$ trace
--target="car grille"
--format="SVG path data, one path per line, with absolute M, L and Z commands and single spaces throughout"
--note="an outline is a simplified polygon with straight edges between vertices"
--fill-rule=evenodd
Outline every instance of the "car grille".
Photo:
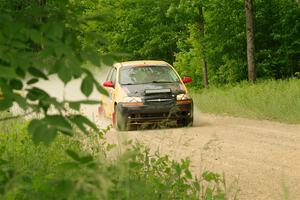
M 165 93 L 167 94 L 161 94 L 149 95 L 145 97 L 145 104 L 148 105 L 172 105 L 176 103 L 175 98 L 175 96 L 170 93 Z

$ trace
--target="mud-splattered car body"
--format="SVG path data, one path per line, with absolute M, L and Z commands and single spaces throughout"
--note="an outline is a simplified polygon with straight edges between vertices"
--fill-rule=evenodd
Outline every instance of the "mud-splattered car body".
M 106 117 L 112 118 L 113 122 L 117 129 L 122 130 L 126 130 L 134 126 L 158 124 L 164 126 L 172 124 L 186 126 L 191 125 L 193 121 L 193 100 L 189 95 L 185 83 L 191 82 L 191 78 L 187 77 L 181 79 L 173 67 L 169 64 L 163 61 L 132 61 L 130 62 L 116 63 L 111 69 L 107 76 L 106 80 L 102 85 L 107 89 L 109 96 L 103 97 L 99 112 L 103 112 Z

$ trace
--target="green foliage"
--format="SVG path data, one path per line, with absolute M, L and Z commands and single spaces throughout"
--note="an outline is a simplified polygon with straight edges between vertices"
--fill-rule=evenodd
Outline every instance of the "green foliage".
M 63 115 L 67 110 L 65 105 L 70 102 L 60 102 L 56 99 L 52 97 L 45 91 L 33 85 L 37 83 L 42 79 L 47 80 L 49 75 L 55 74 L 66 84 L 73 79 L 84 76 L 81 86 L 81 90 L 86 97 L 90 96 L 94 86 L 101 93 L 106 94 L 105 90 L 101 87 L 91 73 L 82 66 L 88 62 L 100 67 L 100 55 L 98 51 L 101 38 L 100 33 L 96 31 L 96 26 L 102 18 L 99 14 L 95 15 L 91 8 L 96 7 L 97 1 L 84 2 L 76 0 L 72 1 L 63 0 L 19 1 L 6 1 L 4 0 L 0 2 L 0 24 L 1 28 L 0 39 L 0 90 L 1 94 L 0 105 L 0 111 L 7 110 L 16 102 L 26 113 L 41 113 L 42 119 L 32 121 L 29 126 L 29 130 L 33 137 L 35 143 L 43 142 L 48 144 L 54 140 L 58 133 L 63 133 L 67 135 L 72 135 L 75 131 L 72 124 L 79 127 L 83 131 L 87 132 L 86 125 L 99 132 L 95 125 L 87 119 L 82 117 L 83 123 L 77 120 L 79 116 Z M 79 101 L 77 102 L 71 102 L 71 107 L 78 110 L 81 103 L 95 103 L 92 101 Z M 60 115 L 51 115 L 49 109 L 60 111 Z
M 181 73 L 194 77 L 195 83 L 192 84 L 197 87 L 203 87 L 202 78 L 202 57 L 208 62 L 209 81 L 214 84 L 222 84 L 230 82 L 234 82 L 242 80 L 246 78 L 246 40 L 244 24 L 245 19 L 244 10 L 244 5 L 242 1 L 224 1 L 226 0 L 209 1 L 203 0 L 200 5 L 199 5 L 199 1 L 180 1 L 180 8 L 185 8 L 185 12 L 181 11 L 180 14 L 176 13 L 178 15 L 183 19 L 187 17 L 190 19 L 186 25 L 187 35 L 182 40 L 178 41 L 177 45 L 180 50 L 176 55 L 176 61 L 174 64 Z M 199 13 L 195 11 L 198 6 L 203 7 L 204 19 L 202 19 Z M 199 23 L 204 23 L 204 38 L 201 39 Z M 185 69 L 193 69 L 187 74 Z M 200 45 L 201 41 L 204 45 Z
M 183 159 L 179 162 L 172 160 L 167 156 L 161 156 L 158 154 L 151 155 L 149 149 L 137 145 L 135 149 L 143 153 L 138 153 L 134 160 L 129 165 L 134 167 L 133 172 L 138 179 L 146 181 L 146 188 L 149 187 L 148 190 L 144 190 L 147 196 L 151 197 L 145 199 L 206 199 L 204 200 L 213 199 L 228 199 L 229 197 L 225 192 L 224 183 L 220 175 L 207 171 L 203 173 L 200 179 L 193 176 L 189 168 L 191 162 L 187 159 Z M 133 194 L 132 198 L 136 195 L 141 195 L 141 193 Z
M 205 20 L 206 20 L 207 51 L 207 55 L 209 66 L 209 75 L 211 82 L 219 83 L 223 84 L 226 83 L 239 81 L 244 79 L 247 77 L 246 68 L 246 46 L 245 23 L 244 2 L 236 0 L 232 1 L 219 0 L 213 3 L 211 2 L 207 3 Z
M 110 12 L 111 16 L 109 23 L 105 22 L 98 27 L 103 33 L 109 42 L 108 45 L 101 47 L 101 52 L 125 52 L 130 55 L 120 57 L 123 60 L 152 59 L 165 60 L 172 63 L 174 60 L 174 54 L 177 50 L 176 44 L 177 38 L 181 37 L 181 33 L 183 33 L 183 27 L 175 22 L 172 18 L 167 16 L 167 12 L 170 6 L 173 1 L 169 0 L 164 1 L 158 0 L 148 1 L 150 0 L 123 0 L 119 1 L 101 0 L 100 3 L 101 7 L 99 12 L 104 12 L 108 10 L 114 10 Z
M 280 121 L 290 123 L 300 123 L 300 79 L 292 79 L 288 80 L 281 80 L 259 81 L 255 86 L 244 82 L 236 85 L 230 85 L 219 88 L 212 88 L 209 90 L 203 91 L 199 94 L 194 93 L 194 99 L 195 103 L 200 110 L 204 112 L 237 116 Z
M 71 148 L 75 150 L 79 150 L 80 144 L 78 141 L 66 139 L 67 137 L 60 135 L 57 140 L 47 147 L 44 145 L 34 145 L 31 137 L 27 130 L 28 123 L 21 120 L 13 120 L 0 123 L 0 159 L 7 161 L 2 165 L 0 165 L 0 178 L 2 174 L 1 171 L 4 172 L 6 177 L 5 182 L 0 182 L 0 188 L 3 188 L 0 194 L 0 199 L 38 199 L 41 197 L 51 197 L 50 189 L 54 183 L 53 180 L 57 177 L 63 178 L 68 174 L 58 169 L 59 169 L 59 164 L 69 159 L 64 152 L 66 148 Z M 1 113 L 1 117 L 7 116 L 8 114 Z
M 117 199 L 203 199 L 207 200 L 212 199 L 226 199 L 230 198 L 225 192 L 226 189 L 222 178 L 220 175 L 210 172 L 204 172 L 200 178 L 193 176 L 190 170 L 190 160 L 184 159 L 179 162 L 172 160 L 167 156 L 160 156 L 158 153 L 152 154 L 147 147 L 137 144 L 133 146 L 130 141 L 125 147 L 127 150 L 123 153 L 114 157 L 107 157 L 107 153 L 115 148 L 105 142 L 100 145 L 96 135 L 78 135 L 71 138 L 60 134 L 57 139 L 48 146 L 42 144 L 34 145 L 26 128 L 27 124 L 19 120 L 0 124 L 0 199 L 7 199 Z
M 200 43 L 199 45 L 200 37 L 198 27 L 197 25 L 193 24 L 192 23 L 189 27 L 189 32 L 190 36 L 187 40 L 179 41 L 177 42 L 178 47 L 181 51 L 178 53 L 176 53 L 176 61 L 174 62 L 174 66 L 181 76 L 190 76 L 193 80 L 192 85 L 197 88 L 202 87 L 203 83 L 202 82 L 202 71 L 201 67 L 202 57 L 200 49 Z M 187 48 L 187 46 L 189 47 L 191 48 Z
M 179 38 L 177 42 L 177 46 L 179 50 L 176 54 L 176 59 L 174 64 L 181 74 L 192 76 L 196 81 L 193 86 L 202 87 L 201 79 L 202 75 L 201 66 L 201 59 L 204 55 L 208 63 L 209 79 L 211 84 L 219 85 L 238 82 L 247 79 L 246 46 L 245 19 L 244 2 L 239 0 L 228 1 L 222 0 L 209 1 L 205 0 L 201 1 L 204 10 L 205 38 L 200 38 L 199 28 L 197 24 L 201 20 L 199 14 L 195 10 L 198 5 L 193 0 L 176 2 L 170 7 L 169 12 L 179 26 L 185 25 L 185 30 L 184 37 Z M 299 60 L 300 56 L 299 23 L 300 6 L 293 0 L 269 0 L 267 1 L 255 1 L 255 24 L 257 65 L 258 77 L 265 78 L 283 78 L 292 77 L 300 70 Z M 201 47 L 200 42 L 203 39 L 205 43 L 205 48 Z
M 268 1 L 257 1 L 256 20 L 257 38 L 256 36 L 258 70 L 259 76 L 266 77 L 282 78 L 293 77 L 295 73 L 300 71 L 300 66 L 299 62 L 300 58 L 300 41 L 299 37 L 300 31 L 300 24 L 299 20 L 300 14 L 300 7 L 295 0 L 270 0 Z

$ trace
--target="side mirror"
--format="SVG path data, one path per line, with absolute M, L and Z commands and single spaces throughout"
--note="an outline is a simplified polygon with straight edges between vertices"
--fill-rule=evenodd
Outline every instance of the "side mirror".
M 192 78 L 190 77 L 183 77 L 182 80 L 184 84 L 191 83 L 192 82 Z
M 114 86 L 113 82 L 111 81 L 105 81 L 103 84 L 104 87 L 109 87 L 113 88 Z

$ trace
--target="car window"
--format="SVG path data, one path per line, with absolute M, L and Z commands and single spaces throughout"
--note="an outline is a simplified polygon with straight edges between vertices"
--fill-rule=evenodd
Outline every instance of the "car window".
M 142 66 L 140 67 L 124 67 L 120 69 L 120 84 L 137 84 L 156 83 L 164 83 L 179 82 L 179 78 L 172 68 L 168 66 Z

